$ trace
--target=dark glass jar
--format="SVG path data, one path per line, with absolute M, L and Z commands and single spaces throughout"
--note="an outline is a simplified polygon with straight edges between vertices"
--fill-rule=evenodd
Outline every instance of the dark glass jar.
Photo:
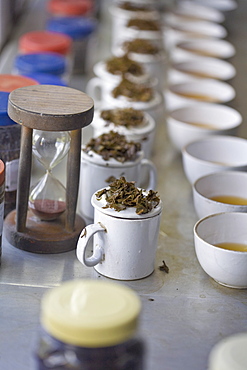
M 42 301 L 41 314 L 41 327 L 36 355 L 36 369 L 41 370 L 52 369 L 61 370 L 65 369 L 84 370 L 140 370 L 144 369 L 144 345 L 142 340 L 136 336 L 137 324 L 141 306 L 138 296 L 131 289 L 116 283 L 94 280 L 75 280 L 64 283 L 59 287 L 53 289 L 46 293 Z

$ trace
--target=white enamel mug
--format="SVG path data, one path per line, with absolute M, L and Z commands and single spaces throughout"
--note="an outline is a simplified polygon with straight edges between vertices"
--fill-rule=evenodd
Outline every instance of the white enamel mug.
M 107 69 L 107 61 L 100 61 L 94 65 L 93 69 L 95 76 L 90 79 L 87 83 L 86 88 L 86 93 L 94 99 L 97 107 L 98 102 L 100 103 L 106 93 L 113 89 L 121 82 L 123 76 L 111 73 Z M 136 83 L 145 83 L 149 84 L 154 87 L 157 83 L 156 79 L 151 79 L 150 75 L 146 72 L 143 66 L 144 73 L 139 76 L 129 74 L 128 78 L 132 81 Z
M 162 94 L 158 91 L 154 91 L 154 97 L 149 101 L 135 101 L 128 98 L 124 96 L 120 96 L 116 98 L 112 95 L 112 92 L 105 94 L 104 100 L 100 102 L 97 106 L 101 109 L 125 108 L 132 108 L 146 112 L 153 118 L 156 124 L 165 118 L 164 115 L 165 108 L 164 105 L 164 99 Z M 95 100 L 94 101 L 96 104 Z
M 156 251 L 157 249 L 160 224 L 160 218 L 162 210 L 162 205 L 161 203 L 149 213 L 141 215 L 137 215 L 134 208 L 130 207 L 125 210 L 118 212 L 113 209 L 109 208 L 104 209 L 105 203 L 104 199 L 97 200 L 95 193 L 92 197 L 92 204 L 95 210 L 94 219 L 94 223 L 87 226 L 83 229 L 78 240 L 76 253 L 79 260 L 82 264 L 88 267 L 94 267 L 97 272 L 107 277 L 120 280 L 134 280 L 143 278 L 149 276 L 154 271 Z M 92 255 L 88 257 L 87 249 L 93 236 L 93 250 Z
M 117 4 L 113 4 L 109 7 L 109 11 L 111 15 L 112 22 L 112 26 L 111 37 L 112 47 L 113 47 L 119 44 L 119 42 L 123 39 L 126 25 L 130 18 L 139 18 L 151 20 L 155 20 L 159 21 L 160 19 L 160 13 L 156 10 L 152 8 L 148 10 L 130 10 L 124 9 L 117 5 Z
M 113 158 L 110 158 L 110 160 L 106 161 L 99 155 L 93 152 L 87 154 L 82 149 L 81 159 L 80 182 L 80 188 L 78 201 L 79 211 L 85 219 L 86 222 L 92 222 L 94 213 L 93 207 L 91 203 L 91 198 L 94 192 L 101 188 L 108 186 L 112 176 L 116 178 L 125 177 L 127 181 L 135 181 L 137 186 L 140 186 L 144 177 L 148 177 L 148 184 L 145 184 L 147 190 L 152 189 L 156 189 L 157 179 L 157 170 L 153 163 L 149 160 L 144 158 L 144 152 L 140 151 L 135 161 L 127 161 L 123 163 L 119 162 Z
M 163 90 L 167 83 L 167 73 L 169 66 L 169 61 L 165 50 L 161 50 L 156 54 L 148 54 L 133 52 L 128 52 L 129 58 L 143 65 L 147 73 L 152 77 L 158 80 L 158 87 L 159 91 Z M 113 48 L 112 53 L 116 56 L 123 56 L 126 52 L 122 44 L 121 46 Z
M 100 117 L 101 111 L 95 111 L 93 120 L 91 124 L 93 128 L 93 132 L 94 137 L 97 137 L 104 133 L 111 131 L 119 132 L 118 133 L 125 136 L 128 141 L 133 141 L 141 143 L 141 148 L 144 153 L 144 157 L 150 159 L 153 149 L 156 129 L 156 125 L 154 119 L 147 113 L 143 111 L 144 117 L 144 121 L 142 125 L 138 126 L 130 126 L 128 127 L 119 125 L 115 125 L 114 123 L 106 121 Z

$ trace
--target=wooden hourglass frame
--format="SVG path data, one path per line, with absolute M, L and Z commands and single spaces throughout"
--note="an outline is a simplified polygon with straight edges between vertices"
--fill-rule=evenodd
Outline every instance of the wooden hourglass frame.
M 8 214 L 4 222 L 5 235 L 10 244 L 20 249 L 36 253 L 60 253 L 75 249 L 79 235 L 86 223 L 76 212 L 79 184 L 81 152 L 81 129 L 91 123 L 94 111 L 93 100 L 83 92 L 69 87 L 46 85 L 37 85 L 16 89 L 9 94 L 8 113 L 11 119 L 22 126 L 21 142 L 16 209 Z M 33 130 L 59 132 L 70 131 L 70 146 L 67 159 L 66 192 L 66 211 L 55 220 L 49 221 L 37 219 L 28 206 L 30 191 L 32 159 L 32 150 Z

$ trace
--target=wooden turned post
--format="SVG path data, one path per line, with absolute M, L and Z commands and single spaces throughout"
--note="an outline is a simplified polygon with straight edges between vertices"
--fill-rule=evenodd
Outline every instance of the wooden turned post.
M 37 85 L 20 88 L 13 91 L 9 94 L 8 113 L 11 119 L 22 126 L 21 146 L 17 195 L 17 209 L 8 214 L 4 222 L 4 229 L 7 240 L 17 248 L 37 253 L 59 253 L 74 249 L 79 235 L 86 223 L 76 212 L 79 184 L 81 148 L 81 129 L 91 123 L 94 111 L 93 100 L 83 92 L 68 87 L 49 85 Z M 66 198 L 66 212 L 56 220 L 50 221 L 39 221 L 28 208 L 28 203 L 30 188 L 32 153 L 32 135 L 33 129 L 44 131 L 71 131 L 71 143 L 68 155 Z

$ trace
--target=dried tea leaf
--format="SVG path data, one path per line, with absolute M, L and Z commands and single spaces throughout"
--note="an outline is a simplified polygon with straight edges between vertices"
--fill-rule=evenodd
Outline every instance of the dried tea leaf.
M 106 184 L 107 183 L 111 183 L 111 182 L 115 181 L 116 178 L 113 176 L 108 177 L 110 178 L 105 179 Z
M 141 64 L 137 62 L 132 60 L 126 55 L 119 57 L 113 57 L 107 60 L 106 63 L 106 68 L 109 73 L 116 75 L 120 75 L 124 77 L 126 75 L 130 74 L 134 76 L 140 76 L 144 74 L 144 70 Z
M 124 50 L 128 53 L 131 52 L 132 52 L 140 54 L 149 54 L 154 55 L 159 53 L 160 51 L 159 47 L 155 44 L 149 41 L 150 40 L 140 39 L 135 39 L 133 40 L 124 42 L 123 45 Z
M 110 158 L 113 158 L 119 162 L 123 163 L 127 161 L 134 161 L 137 157 L 138 153 L 141 149 L 141 145 L 139 142 L 131 141 L 127 141 L 125 136 L 113 131 L 108 132 L 110 133 L 104 133 L 96 138 L 92 138 L 87 144 L 83 150 L 86 154 L 92 151 L 98 154 L 107 162 Z
M 129 1 L 121 3 L 117 6 L 120 6 L 118 7 L 125 10 L 134 11 L 149 11 L 150 9 L 150 8 L 147 4 L 146 6 L 142 4 L 135 4 L 132 2 L 127 2 Z
M 153 89 L 147 85 L 143 84 L 137 84 L 125 79 L 123 79 L 118 86 L 115 87 L 112 92 L 112 95 L 116 98 L 120 96 L 124 96 L 128 98 L 133 101 L 139 101 L 146 102 L 151 101 L 154 95 Z
M 102 111 L 100 117 L 109 123 L 113 123 L 115 126 L 132 127 L 137 127 L 143 124 L 144 122 L 144 114 L 142 111 L 129 107 L 131 108 L 120 108 L 105 110 Z
M 159 268 L 160 270 L 165 272 L 168 273 L 169 273 L 169 268 L 166 264 L 164 260 L 162 261 L 163 263 L 163 265 L 159 266 Z
M 136 29 L 139 30 L 156 31 L 160 31 L 161 29 L 161 28 L 158 22 L 151 20 L 140 18 L 131 18 L 127 23 L 127 27 L 131 27 Z
M 108 188 L 100 190 L 96 194 L 96 199 L 101 199 L 104 194 L 106 201 L 106 206 L 102 208 L 112 208 L 119 212 L 126 209 L 128 207 L 132 207 L 136 208 L 136 212 L 138 215 L 145 214 L 149 212 L 159 204 L 160 199 L 156 191 L 150 190 L 146 196 L 142 189 L 135 188 L 135 182 L 127 182 L 124 176 L 119 179 L 117 179 L 110 184 Z

